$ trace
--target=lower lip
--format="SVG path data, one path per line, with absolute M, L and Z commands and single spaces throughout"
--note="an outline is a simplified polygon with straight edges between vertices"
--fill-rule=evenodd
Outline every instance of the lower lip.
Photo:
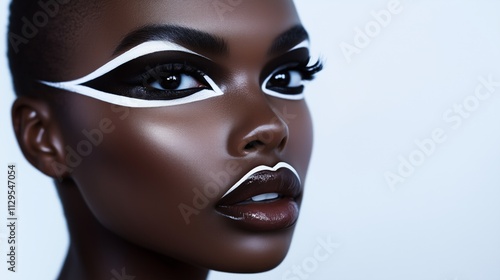
M 293 198 L 285 197 L 272 201 L 254 202 L 225 206 L 227 205 L 218 206 L 217 211 L 224 216 L 230 219 L 237 225 L 246 229 L 258 231 L 269 231 L 282 229 L 290 227 L 297 221 L 299 213 L 299 208 L 297 203 Z

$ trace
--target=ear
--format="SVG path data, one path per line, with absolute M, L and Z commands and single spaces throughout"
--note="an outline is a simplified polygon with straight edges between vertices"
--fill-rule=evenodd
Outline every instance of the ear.
M 26 159 L 36 168 L 48 176 L 60 179 L 60 180 L 69 175 L 70 169 L 66 167 L 65 163 L 63 139 L 53 113 L 46 101 L 23 96 L 18 98 L 14 103 L 11 109 L 13 126 L 18 143 Z

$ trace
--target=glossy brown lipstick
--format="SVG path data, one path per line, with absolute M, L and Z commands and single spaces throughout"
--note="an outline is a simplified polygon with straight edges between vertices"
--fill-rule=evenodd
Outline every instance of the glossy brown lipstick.
M 249 230 L 264 231 L 278 230 L 292 226 L 297 220 L 299 213 L 298 199 L 302 193 L 301 183 L 297 173 L 293 167 L 286 163 L 281 162 L 272 167 L 264 166 L 260 166 L 253 169 L 245 175 L 232 187 L 224 194 L 217 204 L 216 208 L 218 213 L 229 219 L 238 226 Z

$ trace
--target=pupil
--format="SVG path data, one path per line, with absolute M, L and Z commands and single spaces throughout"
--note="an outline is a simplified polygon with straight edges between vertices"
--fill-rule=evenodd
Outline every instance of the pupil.
M 290 77 L 287 72 L 280 72 L 276 74 L 275 75 L 273 78 L 273 86 L 281 87 L 285 87 L 289 85 L 290 81 Z
M 164 88 L 167 89 L 174 89 L 178 88 L 181 82 L 181 78 L 179 74 L 170 74 L 161 80 L 159 84 Z

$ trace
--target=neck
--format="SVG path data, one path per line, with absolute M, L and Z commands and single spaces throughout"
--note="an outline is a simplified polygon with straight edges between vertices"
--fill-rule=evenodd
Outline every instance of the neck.
M 56 183 L 67 221 L 70 238 L 70 244 L 67 256 L 58 279 L 62 280 L 69 279 L 74 280 L 85 279 L 114 279 L 121 280 L 144 279 L 182 279 L 205 280 L 208 274 L 208 270 L 193 266 L 159 254 L 150 250 L 129 242 L 105 228 L 93 215 L 84 200 L 76 184 L 71 179 Z

